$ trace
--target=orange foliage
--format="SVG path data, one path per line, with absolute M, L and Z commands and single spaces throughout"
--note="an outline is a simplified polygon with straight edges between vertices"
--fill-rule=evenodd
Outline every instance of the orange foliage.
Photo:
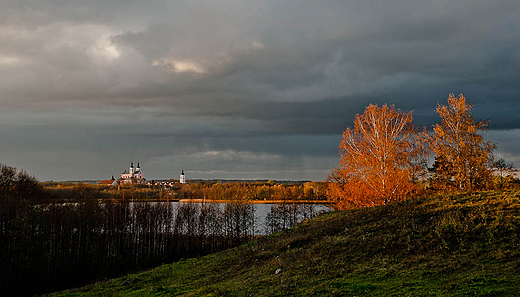
M 460 190 L 469 190 L 475 188 L 483 188 L 490 179 L 491 175 L 489 168 L 493 160 L 493 156 L 492 152 L 496 147 L 491 141 L 485 142 L 482 135 L 484 131 L 488 130 L 487 121 L 476 121 L 472 114 L 472 105 L 467 102 L 465 98 L 461 93 L 458 98 L 450 94 L 448 100 L 448 106 L 441 105 L 439 104 L 436 110 L 441 118 L 441 123 L 433 126 L 434 131 L 433 140 L 433 149 L 436 155 L 436 159 L 443 162 L 435 174 L 437 187 L 441 188 L 446 188 L 453 182 L 455 186 Z
M 414 180 L 423 168 L 422 164 L 427 154 L 427 147 L 426 143 L 427 135 L 426 131 L 420 132 L 412 125 L 412 112 L 404 113 L 394 107 L 385 105 L 381 107 L 370 105 L 366 108 L 364 114 L 355 116 L 354 129 L 348 128 L 343 132 L 343 137 L 339 145 L 340 155 L 340 163 L 329 175 L 329 185 L 328 194 L 336 203 L 339 209 L 370 206 L 388 203 L 405 199 L 413 193 L 416 188 Z

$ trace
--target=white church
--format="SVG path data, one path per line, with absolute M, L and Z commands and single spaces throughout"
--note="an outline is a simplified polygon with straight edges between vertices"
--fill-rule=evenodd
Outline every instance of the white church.
M 129 184 L 134 183 L 141 184 L 145 183 L 145 180 L 138 161 L 137 167 L 134 168 L 133 163 L 132 161 L 128 172 L 126 169 L 121 175 L 121 184 Z
M 133 162 L 132 161 L 129 170 L 125 170 L 121 175 L 120 183 L 123 184 L 130 184 L 134 183 L 139 184 L 144 184 L 146 180 L 145 179 L 142 170 L 141 170 L 139 162 L 138 161 L 137 167 L 134 168 Z M 184 170 L 182 170 L 179 179 L 179 183 L 183 184 L 187 183 L 186 181 L 186 177 L 184 173 Z

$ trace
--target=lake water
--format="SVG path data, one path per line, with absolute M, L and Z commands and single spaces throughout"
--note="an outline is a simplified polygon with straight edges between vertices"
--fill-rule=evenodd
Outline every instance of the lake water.
M 254 207 L 255 223 L 255 234 L 262 235 L 269 233 L 266 219 L 270 213 L 270 218 L 275 220 L 284 221 L 300 222 L 300 221 L 314 217 L 322 213 L 332 211 L 332 208 L 326 205 L 318 204 L 275 204 L 271 203 L 259 204 L 253 203 L 255 204 L 248 204 Z M 170 203 L 175 207 L 188 203 L 196 205 L 200 207 L 203 204 L 199 202 L 165 202 Z M 210 203 L 219 207 L 221 210 L 225 208 L 226 203 Z M 166 203 L 164 202 L 137 202 L 140 203 Z M 271 226 L 271 232 L 273 231 Z M 283 226 L 284 228 L 288 226 Z
M 252 203 L 254 204 L 248 204 L 254 208 L 255 228 L 255 234 L 259 235 L 263 235 L 278 231 L 282 229 L 288 228 L 295 223 L 303 220 L 312 218 L 322 213 L 332 211 L 332 208 L 326 205 L 320 204 L 304 204 L 306 203 L 295 204 Z M 129 202 L 131 209 L 134 204 L 143 203 L 155 204 L 162 203 L 171 203 L 174 209 L 187 204 L 196 205 L 199 212 L 203 203 L 197 202 Z M 222 210 L 226 207 L 226 203 L 207 203 L 215 206 Z M 61 205 L 78 205 L 78 203 L 64 203 Z M 271 227 L 266 220 L 266 219 L 270 217 Z M 278 225 L 273 227 L 273 223 Z
M 296 221 L 299 222 L 306 219 L 309 219 L 318 215 L 325 212 L 332 211 L 332 209 L 326 205 L 314 204 L 284 204 L 286 205 L 278 204 L 250 204 L 255 208 L 256 228 L 256 234 L 263 234 L 270 233 L 266 231 L 267 225 L 266 219 L 270 212 L 272 216 L 278 216 L 281 221 L 283 216 L 289 216 L 292 214 L 296 215 Z M 220 203 L 221 206 L 226 204 Z

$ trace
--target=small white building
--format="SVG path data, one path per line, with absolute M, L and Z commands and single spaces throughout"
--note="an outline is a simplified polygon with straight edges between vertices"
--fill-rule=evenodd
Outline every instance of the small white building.
M 185 184 L 186 182 L 186 180 L 185 175 L 183 170 L 182 169 L 180 176 L 179 181 L 181 184 Z
M 142 172 L 138 161 L 137 167 L 134 168 L 133 163 L 133 161 L 130 166 L 129 171 L 125 170 L 121 175 L 121 183 L 124 184 L 129 184 L 134 183 L 143 184 L 145 181 L 144 176 Z

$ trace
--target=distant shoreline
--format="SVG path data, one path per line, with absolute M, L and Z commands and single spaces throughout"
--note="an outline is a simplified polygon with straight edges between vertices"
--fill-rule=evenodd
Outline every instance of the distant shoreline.
M 324 200 L 248 200 L 243 201 L 239 201 L 249 204 L 290 204 L 294 203 L 301 204 L 328 204 L 332 202 Z M 211 203 L 236 203 L 238 200 L 226 200 L 206 199 L 202 199 L 179 199 L 178 202 L 185 203 L 204 203 L 202 202 Z
M 193 203 L 233 203 L 258 204 L 321 204 L 331 204 L 331 201 L 323 200 L 237 200 L 228 200 L 224 199 L 220 200 L 216 199 L 203 199 L 197 198 L 199 199 L 124 199 L 126 200 L 118 199 L 98 199 L 99 203 L 108 202 L 165 202 Z M 71 202 L 69 201 L 63 201 L 66 202 Z

